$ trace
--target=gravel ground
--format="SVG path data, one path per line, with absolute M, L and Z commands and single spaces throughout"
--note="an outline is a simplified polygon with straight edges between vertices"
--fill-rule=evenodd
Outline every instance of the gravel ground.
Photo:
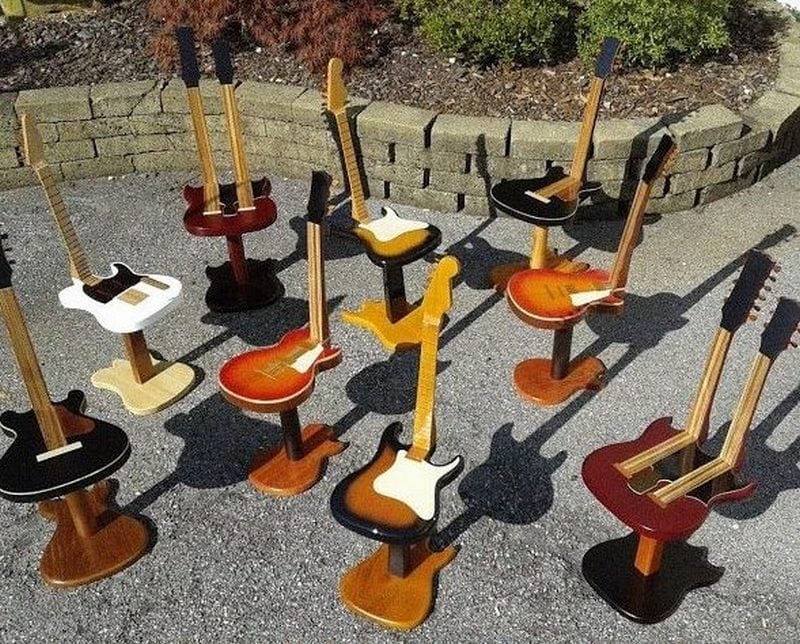
M 577 60 L 566 60 L 549 67 L 521 68 L 502 66 L 480 69 L 462 63 L 457 57 L 429 50 L 418 38 L 399 25 L 389 22 L 375 35 L 385 52 L 370 66 L 354 70 L 348 81 L 350 93 L 367 99 L 392 101 L 454 113 L 552 120 L 580 120 L 591 73 Z M 165 75 L 157 69 L 148 46 L 159 25 L 147 16 L 145 1 L 120 0 L 97 12 L 66 14 L 6 26 L 0 16 L 0 90 L 9 90 L 127 80 L 150 79 Z M 768 14 L 738 2 L 729 49 L 698 64 L 683 64 L 669 69 L 643 70 L 615 74 L 608 84 L 603 107 L 605 115 L 620 118 L 663 115 L 694 109 L 704 104 L 721 103 L 736 111 L 745 108 L 771 85 L 777 73 L 778 57 L 772 45 L 776 26 Z M 304 69 L 291 54 L 276 48 L 261 48 L 245 37 L 233 42 L 237 78 L 322 87 L 323 78 Z M 203 52 L 202 64 L 206 74 L 214 74 L 208 50 Z
M 205 378 L 187 397 L 155 416 L 132 417 L 113 394 L 92 388 L 89 375 L 121 354 L 120 342 L 78 311 L 61 311 L 56 294 L 67 281 L 65 257 L 39 189 L 5 191 L 2 221 L 15 249 L 15 282 L 52 396 L 60 400 L 70 388 L 86 389 L 92 414 L 126 428 L 134 448 L 130 462 L 118 472 L 120 505 L 145 516 L 155 526 L 153 550 L 130 568 L 109 579 L 75 590 L 53 590 L 41 582 L 36 563 L 53 530 L 30 505 L 3 502 L 0 522 L 0 642 L 105 641 L 504 641 L 539 638 L 549 641 L 799 641 L 800 533 L 794 529 L 799 511 L 800 355 L 789 351 L 779 357 L 759 405 L 750 442 L 749 471 L 760 485 L 752 499 L 713 513 L 690 542 L 709 548 L 710 561 L 727 569 L 717 585 L 691 592 L 675 616 L 648 628 L 622 619 L 593 593 L 580 574 L 581 557 L 593 544 L 625 534 L 625 527 L 599 505 L 580 481 L 581 462 L 596 447 L 636 437 L 651 420 L 670 414 L 683 423 L 725 298 L 744 252 L 764 238 L 785 266 L 773 292 L 799 296 L 800 243 L 777 232 L 789 224 L 799 227 L 800 163 L 797 159 L 748 190 L 699 210 L 648 221 L 633 260 L 628 312 L 620 319 L 593 318 L 575 329 L 575 351 L 599 355 L 609 368 L 609 382 L 603 392 L 582 394 L 555 409 L 540 409 L 525 403 L 512 391 L 512 366 L 524 357 L 549 354 L 550 333 L 525 327 L 485 284 L 486 268 L 526 253 L 529 228 L 514 220 L 486 221 L 406 208 L 401 214 L 434 222 L 463 264 L 463 280 L 454 291 L 454 308 L 442 336 L 437 394 L 438 462 L 463 454 L 466 473 L 442 491 L 441 540 L 459 545 L 460 553 L 441 575 L 435 613 L 411 635 L 393 635 L 348 613 L 337 597 L 337 583 L 344 571 L 374 550 L 375 544 L 342 528 L 329 516 L 328 499 L 336 482 L 372 457 L 383 428 L 394 419 L 411 422 L 417 362 L 415 351 L 389 358 L 368 332 L 343 324 L 338 313 L 382 292 L 378 272 L 348 240 L 331 237 L 327 267 L 333 338 L 344 347 L 344 363 L 320 376 L 314 395 L 300 408 L 301 420 L 334 424 L 350 447 L 330 462 L 325 478 L 308 492 L 289 500 L 264 497 L 244 480 L 253 451 L 278 440 L 277 417 L 245 415 L 218 395 L 215 376 L 221 362 L 250 346 L 271 343 L 306 319 L 304 245 L 298 238 L 308 185 L 273 177 L 280 218 L 272 229 L 247 238 L 249 255 L 276 258 L 287 296 L 269 309 L 244 315 L 211 315 L 203 308 L 204 266 L 224 260 L 224 244 L 190 237 L 182 228 L 180 187 L 189 175 L 139 176 L 65 184 L 64 195 L 97 271 L 111 260 L 127 261 L 138 270 L 172 274 L 183 281 L 185 301 L 172 317 L 148 329 L 150 347 L 173 359 L 181 358 L 204 372 Z M 760 322 L 739 330 L 712 415 L 712 431 L 728 421 L 757 347 Z M 591 263 L 606 266 L 621 223 L 606 221 L 573 225 L 552 235 L 558 247 L 578 250 Z M 14 364 L 7 358 L 0 368 L 1 407 L 19 410 L 30 407 Z M 408 269 L 409 293 L 419 294 L 427 271 L 424 263 Z

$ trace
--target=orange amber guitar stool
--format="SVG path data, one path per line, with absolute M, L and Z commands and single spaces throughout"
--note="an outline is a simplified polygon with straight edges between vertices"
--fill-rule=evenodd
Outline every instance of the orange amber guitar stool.
M 756 484 L 740 482 L 738 475 L 744 456 L 746 438 L 768 373 L 776 357 L 789 343 L 800 322 L 800 304 L 782 297 L 762 337 L 761 344 L 718 457 L 712 457 L 700 449 L 705 417 L 714 387 L 702 386 L 687 429 L 681 431 L 671 427 L 671 418 L 662 418 L 652 423 L 638 439 L 601 448 L 589 455 L 583 464 L 582 475 L 587 487 L 602 505 L 634 531 L 627 536 L 596 545 L 587 552 L 582 561 L 583 575 L 600 596 L 625 617 L 642 623 L 655 623 L 675 612 L 688 590 L 715 583 L 722 576 L 722 569 L 710 565 L 706 559 L 706 549 L 690 546 L 685 542 L 704 522 L 715 504 L 748 498 Z
M 592 309 L 621 314 L 624 302 L 621 296 L 626 284 L 633 248 L 641 228 L 642 221 L 653 183 L 664 171 L 677 152 L 670 136 L 665 135 L 648 164 L 636 191 L 616 254 L 611 272 L 595 269 L 569 273 L 549 268 L 532 268 L 514 273 L 508 281 L 505 293 L 511 310 L 523 321 L 537 328 L 555 331 L 551 359 L 537 358 L 526 360 L 516 366 L 513 378 L 516 389 L 523 398 L 539 405 L 554 405 L 562 402 L 581 389 L 600 389 L 606 368 L 599 359 L 590 356 L 570 362 L 573 327 Z M 545 244 L 539 244 L 538 266 L 545 266 Z
M 322 477 L 329 457 L 342 451 L 346 445 L 336 440 L 332 429 L 326 425 L 312 424 L 301 430 L 297 407 L 313 393 L 317 372 L 331 368 L 341 363 L 341 349 L 330 342 L 324 283 L 322 220 L 327 210 L 331 177 L 323 172 L 313 172 L 307 220 L 309 295 L 309 324 L 286 334 L 277 344 L 242 353 L 225 363 L 220 370 L 218 381 L 223 397 L 240 408 L 263 413 L 279 413 L 284 442 L 256 455 L 251 465 L 249 479 L 254 486 L 269 494 L 287 496 L 298 494 L 312 487 Z

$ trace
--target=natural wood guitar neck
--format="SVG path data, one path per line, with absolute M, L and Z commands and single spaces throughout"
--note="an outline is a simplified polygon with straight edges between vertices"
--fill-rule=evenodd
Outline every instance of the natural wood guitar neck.
M 580 185 L 583 181 L 594 131 L 605 84 L 605 78 L 594 77 L 591 82 L 589 94 L 583 116 L 570 172 L 570 177 Z
M 441 322 L 441 318 L 424 315 L 422 324 L 421 345 L 412 440 L 412 445 L 408 454 L 409 458 L 420 461 L 425 459 L 434 451 L 436 443 L 435 404 L 435 389 L 436 385 L 438 345 Z
M 224 110 L 232 155 L 234 173 L 239 210 L 254 209 L 254 200 L 249 170 L 243 141 L 240 118 L 234 94 L 234 88 L 232 84 L 222 84 L 221 87 Z
M 187 87 L 187 97 L 199 161 L 204 195 L 204 214 L 217 214 L 221 213 L 218 178 L 215 169 L 208 128 L 199 87 Z
M 627 282 L 633 250 L 640 232 L 645 211 L 652 189 L 652 182 L 640 181 L 637 188 L 614 259 L 609 285 L 611 289 L 624 287 Z
M 349 184 L 351 196 L 351 216 L 360 223 L 368 223 L 371 219 L 367 208 L 357 160 L 351 135 L 350 125 L 344 109 L 338 112 L 333 112 L 341 145 L 345 171 Z
M 48 450 L 64 447 L 67 443 L 57 412 L 51 402 L 45 381 L 18 302 L 12 287 L 0 289 L 0 309 L 10 337 L 12 347 L 41 432 Z
M 321 225 L 308 221 L 307 226 L 309 305 L 309 319 L 311 340 L 316 344 L 328 345 L 330 336 L 325 287 L 324 262 L 324 249 L 322 236 Z

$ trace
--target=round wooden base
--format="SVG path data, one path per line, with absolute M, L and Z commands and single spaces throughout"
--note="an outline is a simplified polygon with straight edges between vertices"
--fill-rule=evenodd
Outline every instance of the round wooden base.
M 236 282 L 229 260 L 218 267 L 206 267 L 206 274 L 211 282 L 205 296 L 205 301 L 209 310 L 216 312 L 237 312 L 264 308 L 279 299 L 284 293 L 285 289 L 274 273 L 274 263 L 270 260 L 260 260 L 246 259 L 248 280 L 245 284 L 241 285 Z
M 437 576 L 439 571 L 451 561 L 457 553 L 456 547 L 449 547 L 439 552 L 431 551 L 426 539 L 410 548 L 410 571 L 404 578 L 391 574 L 389 567 L 389 544 L 384 544 L 372 555 L 345 573 L 340 583 L 340 591 L 343 601 L 348 608 L 358 614 L 385 627 L 402 630 L 410 630 L 423 623 L 433 609 Z
M 707 548 L 693 546 L 681 541 L 664 544 L 660 571 L 644 577 L 634 566 L 638 535 L 632 532 L 628 536 L 598 544 L 590 549 L 585 555 L 582 562 L 583 575 L 595 591 L 612 607 L 627 618 L 640 623 L 654 623 L 662 621 L 677 610 L 686 594 L 692 589 L 716 583 L 722 577 L 723 569 L 707 563 Z
M 391 352 L 408 350 L 421 343 L 422 315 L 421 307 L 414 308 L 396 322 L 392 322 L 387 315 L 385 302 L 381 300 L 366 300 L 357 311 L 343 311 L 341 316 L 344 321 L 371 331 L 386 349 Z
M 43 578 L 50 585 L 61 587 L 71 587 L 87 584 L 110 576 L 132 564 L 147 551 L 149 544 L 149 533 L 147 527 L 139 520 L 108 508 L 107 503 L 109 488 L 107 481 L 102 481 L 87 493 L 89 505 L 97 525 L 98 530 L 89 536 L 82 536 L 78 533 L 65 500 L 45 501 L 40 504 L 40 512 L 45 518 L 57 521 L 56 531 L 45 549 L 40 561 L 40 571 Z
M 95 372 L 91 377 L 92 384 L 99 388 L 111 390 L 120 396 L 125 407 L 133 414 L 144 415 L 157 412 L 167 407 L 190 391 L 195 382 L 196 376 L 194 370 L 189 366 L 182 363 L 153 360 L 154 375 L 141 384 L 136 381 L 130 361 L 122 359 L 115 359 L 111 366 Z
M 301 431 L 302 458 L 295 460 L 290 459 L 282 443 L 257 454 L 251 463 L 248 479 L 253 486 L 266 493 L 277 496 L 292 496 L 307 490 L 317 483 L 324 473 L 329 457 L 345 450 L 346 444 L 335 439 L 331 427 L 320 424 L 310 424 Z
M 599 360 L 593 356 L 574 360 L 569 365 L 565 377 L 561 379 L 554 379 L 551 375 L 552 360 L 542 358 L 535 358 L 526 360 L 518 364 L 515 368 L 513 376 L 514 385 L 519 395 L 526 400 L 535 404 L 543 406 L 550 406 L 558 404 L 566 400 L 576 392 L 583 389 L 598 390 L 603 386 L 602 378 L 605 372 L 605 365 Z

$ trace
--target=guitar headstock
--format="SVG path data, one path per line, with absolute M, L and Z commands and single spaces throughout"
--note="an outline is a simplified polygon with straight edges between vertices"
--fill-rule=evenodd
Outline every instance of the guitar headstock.
M 47 162 L 45 158 L 42 139 L 35 120 L 32 115 L 23 112 L 21 116 L 21 126 L 25 163 L 35 170 L 37 170 L 47 165 Z
M 776 308 L 770 320 L 762 334 L 759 353 L 774 361 L 780 353 L 790 345 L 796 347 L 797 343 L 793 342 L 792 337 L 800 328 L 800 302 L 784 297 L 780 297 Z
M 613 69 L 613 64 L 620 46 L 619 40 L 612 37 L 606 37 L 601 46 L 601 52 L 596 61 L 595 76 L 602 79 L 607 78 L 611 73 Z
M 233 67 L 228 44 L 223 38 L 218 38 L 212 44 L 212 48 L 215 64 L 215 73 L 221 85 L 231 85 L 233 82 Z
M 11 281 L 12 269 L 10 265 L 11 261 L 8 259 L 4 241 L 7 239 L 7 234 L 0 234 L 0 289 L 10 288 L 12 285 Z
M 312 176 L 311 189 L 307 209 L 307 221 L 317 224 L 321 223 L 328 209 L 328 202 L 330 195 L 330 187 L 332 182 L 332 178 L 327 172 L 321 171 L 313 171 Z
M 736 331 L 747 319 L 752 308 L 758 310 L 756 302 L 765 283 L 771 276 L 772 272 L 777 270 L 776 262 L 768 255 L 758 250 L 750 250 L 740 275 L 722 308 L 722 316 L 721 327 L 732 333 Z
M 186 26 L 179 26 L 175 31 L 179 46 L 179 51 L 181 71 L 181 76 L 187 88 L 195 88 L 199 86 L 200 74 L 198 66 L 193 33 L 192 29 Z
M 642 179 L 646 183 L 651 183 L 664 174 L 666 174 L 674 163 L 678 153 L 678 149 L 673 139 L 667 133 L 662 137 L 656 150 L 647 163 Z
M 439 260 L 431 273 L 422 303 L 424 317 L 432 316 L 438 320 L 452 307 L 452 280 L 460 271 L 460 263 L 454 256 L 448 255 Z
M 340 58 L 334 57 L 329 60 L 327 78 L 327 97 L 326 101 L 328 110 L 334 113 L 340 113 L 345 109 L 347 96 L 347 90 L 342 76 L 344 64 Z

